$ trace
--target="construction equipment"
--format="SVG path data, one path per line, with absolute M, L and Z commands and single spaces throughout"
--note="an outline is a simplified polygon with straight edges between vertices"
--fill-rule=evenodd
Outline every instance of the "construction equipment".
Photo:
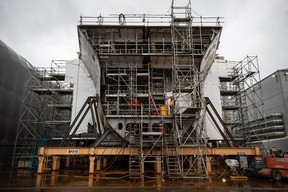
M 231 171 L 231 175 L 237 175 L 238 173 L 237 174 L 237 169 L 239 166 L 239 162 L 235 159 L 226 159 L 225 162 L 227 165 L 228 166 L 229 166 Z
M 238 156 L 237 159 L 226 159 L 225 162 L 230 169 L 230 179 L 233 180 L 239 180 L 246 181 L 248 179 L 247 176 L 239 174 L 239 171 L 247 168 L 247 157 L 245 156 Z
M 269 177 L 276 181 L 281 181 L 283 177 L 284 178 L 288 178 L 288 155 L 283 153 L 282 154 L 282 150 L 277 149 L 273 147 L 270 151 L 270 155 L 266 157 L 266 168 L 261 169 L 258 173 L 259 175 Z

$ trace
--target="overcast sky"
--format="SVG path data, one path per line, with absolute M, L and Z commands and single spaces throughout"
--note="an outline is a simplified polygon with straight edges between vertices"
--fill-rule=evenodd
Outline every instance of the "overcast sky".
M 135 13 L 139 14 L 148 13 L 152 13 L 163 14 L 168 13 L 171 5 L 171 0 L 0 0 L 0 39 L 35 66 L 50 66 L 51 60 L 69 60 L 77 57 L 76 53 L 79 49 L 77 35 L 77 26 L 80 16 L 99 16 L 100 12 L 104 16 L 109 16 L 109 14 L 130 13 Z M 193 16 L 219 16 L 224 17 L 223 29 L 218 54 L 223 56 L 228 60 L 240 61 L 248 55 L 258 56 L 262 79 L 278 69 L 288 68 L 287 56 L 288 52 L 288 0 L 191 0 L 193 12 Z M 181 5 L 186 5 L 189 0 L 174 0 Z

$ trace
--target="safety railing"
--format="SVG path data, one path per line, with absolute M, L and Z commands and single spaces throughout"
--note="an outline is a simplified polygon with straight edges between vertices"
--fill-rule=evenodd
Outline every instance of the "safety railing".
M 79 20 L 80 25 L 131 25 L 158 26 L 170 26 L 173 18 L 170 14 L 125 14 L 122 13 L 118 14 L 112 14 L 108 16 L 102 16 L 101 14 L 98 16 L 80 16 L 80 22 Z M 185 18 L 187 22 L 188 21 L 192 23 L 192 26 L 221 26 L 221 23 L 223 23 L 223 17 L 203 17 L 201 16 L 197 17 L 193 16 L 189 18 Z
M 121 104 L 114 101 L 109 101 L 105 103 L 104 102 L 103 106 L 105 114 L 109 116 L 109 115 L 118 116 L 135 116 L 139 115 L 148 116 L 166 116 L 170 114 L 170 111 L 168 114 L 168 106 L 166 106 L 162 104 L 157 104 L 156 107 L 151 104 L 146 103 L 144 104 L 142 103 L 138 105 L 134 105 L 133 102 L 129 103 L 121 103 Z M 163 108 L 164 106 L 166 110 L 164 112 L 162 108 Z M 142 113 L 141 110 L 141 105 L 142 107 Z
M 117 43 L 117 44 L 109 42 L 100 42 L 96 41 L 93 45 L 99 54 L 103 55 L 107 54 L 112 55 L 118 55 L 129 54 L 134 55 L 132 54 L 138 55 L 136 54 L 144 55 L 142 54 L 157 55 L 159 54 L 164 55 L 171 55 L 172 53 L 172 44 L 170 43 L 150 43 L 144 44 L 134 43 L 130 43 L 128 44 L 127 42 L 123 43 Z M 202 54 L 206 51 L 206 47 L 200 45 L 200 43 L 193 43 L 193 47 L 192 51 L 190 47 L 184 47 L 183 44 L 179 43 L 178 46 L 177 53 L 180 54 L 191 54 L 193 51 L 193 54 L 197 55 L 198 54 Z

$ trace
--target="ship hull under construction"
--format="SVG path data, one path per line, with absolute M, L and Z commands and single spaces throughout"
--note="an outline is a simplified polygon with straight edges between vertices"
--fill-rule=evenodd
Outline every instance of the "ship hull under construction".
M 70 157 L 89 158 L 89 174 L 94 176 L 95 166 L 97 170 L 107 170 L 119 162 L 124 162 L 121 168 L 125 167 L 130 180 L 139 180 L 143 181 L 148 170 L 154 170 L 153 174 L 161 174 L 162 178 L 168 178 L 174 180 L 185 178 L 208 178 L 212 170 L 211 161 L 216 157 L 243 154 L 251 156 L 258 156 L 262 152 L 257 148 L 232 148 L 238 145 L 223 121 L 216 108 L 211 100 L 221 97 L 209 98 L 206 93 L 210 86 L 204 85 L 205 80 L 219 80 L 217 74 L 211 77 L 210 69 L 215 67 L 214 63 L 222 29 L 219 18 L 193 17 L 190 3 L 186 6 L 174 6 L 172 0 L 171 15 L 156 15 L 120 14 L 107 17 L 80 17 L 80 25 L 78 25 L 78 35 L 80 50 L 78 63 L 72 63 L 70 67 L 79 66 L 73 70 L 77 76 L 73 91 L 73 103 L 78 105 L 73 105 L 72 123 L 65 133 L 58 148 L 39 147 L 38 156 L 39 160 L 38 173 L 43 173 L 47 157 L 52 156 L 52 171 L 59 169 L 60 156 L 66 156 L 66 167 L 70 166 Z M 219 143 L 215 142 L 208 143 L 209 137 L 207 133 L 206 110 L 224 141 L 224 148 L 216 148 Z M 79 109 L 79 100 L 85 101 L 83 106 Z M 208 91 L 219 91 L 219 87 Z
M 175 27 L 174 30 L 172 26 L 138 26 L 116 25 L 79 25 L 78 29 L 81 58 L 83 62 L 90 74 L 96 89 L 96 94 L 99 98 L 98 108 L 99 118 L 102 117 L 102 121 L 98 124 L 100 131 L 110 127 L 122 137 L 130 141 L 132 137 L 130 131 L 135 122 L 142 123 L 144 128 L 143 132 L 152 132 L 154 127 L 159 127 L 161 122 L 167 125 L 166 129 L 170 130 L 174 128 L 174 124 L 175 116 L 183 116 L 184 127 L 187 131 L 192 123 L 184 119 L 193 116 L 202 109 L 202 83 L 216 55 L 216 50 L 218 46 L 221 30 L 221 26 L 195 27 L 191 27 L 190 33 L 185 22 L 185 26 Z M 168 106 L 171 102 L 171 98 L 175 100 L 174 106 Z M 171 37 L 171 31 L 175 30 L 175 37 Z
M 86 20 L 91 18 L 81 17 L 81 22 L 78 28 L 78 34 L 80 49 L 80 58 L 84 64 L 95 87 L 95 92 L 87 96 L 94 96 L 95 116 L 88 126 L 92 127 L 96 134 L 96 141 L 91 146 L 100 147 L 108 142 L 100 142 L 110 138 L 110 146 L 113 147 L 115 143 L 111 141 L 116 135 L 123 140 L 122 144 L 137 150 L 130 150 L 129 163 L 130 178 L 139 179 L 144 171 L 144 164 L 154 162 L 162 164 L 162 172 L 167 172 L 170 178 L 195 177 L 200 173 L 203 177 L 207 177 L 207 172 L 205 164 L 205 158 L 202 153 L 196 154 L 193 161 L 189 163 L 190 158 L 181 158 L 178 149 L 180 147 L 192 147 L 197 148 L 201 151 L 205 148 L 207 135 L 204 125 L 204 112 L 205 100 L 203 94 L 203 83 L 216 56 L 216 51 L 218 47 L 222 28 L 218 18 L 208 18 L 209 25 L 204 26 L 200 17 L 199 23 L 193 21 L 190 5 L 183 7 L 172 7 L 172 13 L 163 17 L 167 23 L 149 23 L 149 15 L 137 17 L 121 14 L 115 18 L 117 23 L 112 22 L 105 24 L 105 19 L 101 16 L 95 18 L 96 25 Z M 142 20 L 139 24 L 129 24 L 129 17 Z M 194 167 L 198 161 L 198 170 Z M 73 133 L 78 132 L 74 129 Z

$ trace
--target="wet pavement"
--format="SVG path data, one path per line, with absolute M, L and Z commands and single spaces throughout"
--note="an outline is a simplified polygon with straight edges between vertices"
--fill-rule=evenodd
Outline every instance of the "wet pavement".
M 270 191 L 288 191 L 288 180 L 284 180 L 280 182 L 275 182 L 267 178 L 258 178 L 252 177 L 245 181 L 232 181 L 223 177 L 219 178 L 213 177 L 207 180 L 191 180 L 187 179 L 179 181 L 167 181 L 160 178 L 154 177 L 145 178 L 145 182 L 129 182 L 127 174 L 121 174 L 105 175 L 90 177 L 80 172 L 56 172 L 45 174 L 36 174 L 28 170 L 15 170 L 11 171 L 0 171 L 0 191 L 23 191 L 28 192 L 32 191 L 55 192 L 83 192 L 100 192 L 141 192 L 145 191 L 158 192 L 190 192 L 194 191 L 237 192 L 259 191 L 263 192 Z

